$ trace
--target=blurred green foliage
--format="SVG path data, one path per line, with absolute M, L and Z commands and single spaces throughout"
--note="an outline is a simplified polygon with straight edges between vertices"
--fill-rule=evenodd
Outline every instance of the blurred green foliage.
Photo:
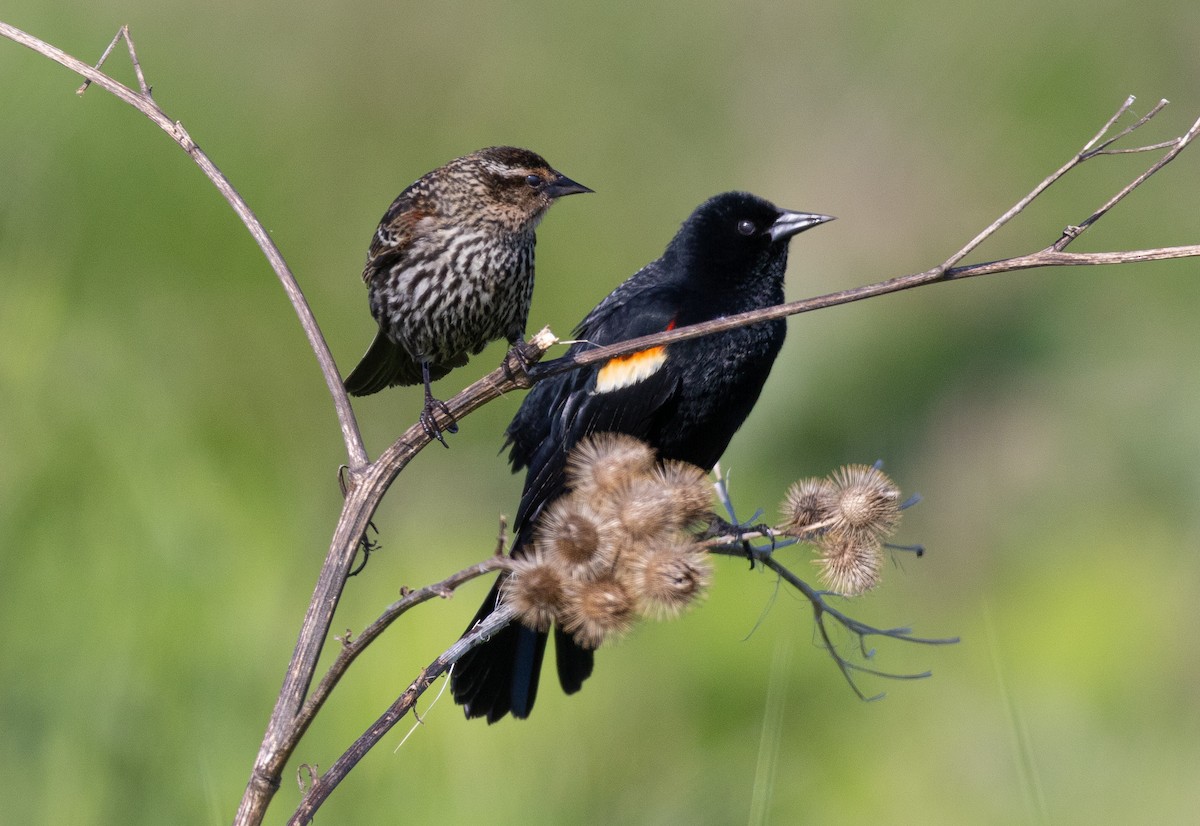
M 319 818 L 325 823 L 742 823 L 750 817 L 756 777 L 772 779 L 764 815 L 770 823 L 1191 822 L 1200 808 L 1200 652 L 1188 642 L 1200 622 L 1199 265 L 1188 261 L 1116 269 L 1036 271 L 930 288 L 792 319 L 788 343 L 758 408 L 725 457 L 742 510 L 772 509 L 792 479 L 879 457 L 904 488 L 924 495 L 899 537 L 927 544 L 926 558 L 897 557 L 881 590 L 849 606 L 866 621 L 964 637 L 949 650 L 881 644 L 876 665 L 894 671 L 934 669 L 930 681 L 863 686 L 890 692 L 882 703 L 859 703 L 813 641 L 807 605 L 732 559 L 721 565 L 709 600 L 682 621 L 646 627 L 601 656 L 582 694 L 564 699 L 549 678 L 531 721 L 468 724 L 445 697 L 397 754 L 397 731 L 340 787 Z M 548 323 L 561 335 L 621 279 L 655 255 L 696 202 L 726 188 L 747 188 L 789 207 L 833 213 L 842 220 L 794 243 L 789 291 L 796 298 L 925 268 L 944 258 L 1079 148 L 1128 94 L 1175 100 L 1145 139 L 1173 137 L 1200 113 L 1195 43 L 1200 7 L 1186 0 L 979 4 L 745 3 L 130 3 L 13 0 L 3 18 L 88 61 L 128 22 L 157 101 L 188 128 L 256 209 L 295 269 L 343 369 L 352 366 L 372 335 L 359 273 L 369 234 L 393 195 L 421 173 L 461 153 L 496 142 L 530 146 L 598 194 L 559 205 L 543 225 L 531 330 Z M 228 823 L 239 800 L 338 511 L 339 432 L 322 382 L 281 291 L 237 220 L 185 156 L 147 121 L 97 88 L 77 100 L 78 77 L 5 40 L 0 48 L 0 769 L 7 790 L 0 822 L 18 824 Z M 384 548 L 347 590 L 334 628 L 360 629 L 405 585 L 424 585 L 491 552 L 499 513 L 511 513 L 520 488 L 496 452 L 515 397 L 472 415 L 449 451 L 427 450 L 397 482 L 376 518 Z M 479 584 L 397 626 L 360 661 L 303 743 L 297 759 L 325 767 L 464 626 L 487 586 Z M 1098 225 L 1077 248 L 1112 249 L 1199 242 L 1197 149 L 1192 149 Z M 991 258 L 1041 247 L 1149 163 L 1141 155 L 1089 163 L 979 253 Z M 373 455 L 416 416 L 419 389 L 366 398 L 356 406 Z M 758 765 L 769 684 L 785 698 L 777 753 Z M 446 395 L 499 363 L 498 346 L 438 385 Z M 299 796 L 289 772 L 269 820 L 282 823 Z M 120 52 L 110 69 L 133 82 Z

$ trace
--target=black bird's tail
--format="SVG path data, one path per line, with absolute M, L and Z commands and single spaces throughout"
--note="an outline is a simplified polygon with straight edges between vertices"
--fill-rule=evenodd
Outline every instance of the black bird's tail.
M 534 631 L 514 622 L 465 655 L 455 664 L 451 679 L 451 690 L 456 703 L 462 705 L 468 718 L 485 717 L 490 724 L 510 713 L 517 719 L 527 719 L 535 702 L 542 663 L 548 639 L 548 633 Z M 594 651 L 580 647 L 569 635 L 556 628 L 556 657 L 559 680 L 566 695 L 577 692 L 593 671 Z M 468 631 L 492 612 L 497 604 L 502 580 L 498 580 L 468 627 Z

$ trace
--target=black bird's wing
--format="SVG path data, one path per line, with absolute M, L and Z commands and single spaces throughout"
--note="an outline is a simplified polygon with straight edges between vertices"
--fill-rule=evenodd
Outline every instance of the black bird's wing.
M 537 384 L 526 398 L 507 431 L 512 470 L 529 469 L 514 525 L 516 536 L 511 554 L 521 557 L 526 552 L 540 511 L 563 493 L 566 458 L 577 442 L 589 434 L 608 431 L 619 432 L 645 439 L 673 416 L 678 387 L 672 372 L 658 369 L 667 352 L 657 349 L 564 373 Z M 456 701 L 465 706 L 468 717 L 485 716 L 492 723 L 510 712 L 517 718 L 527 717 L 534 702 L 548 635 L 513 623 L 459 661 L 452 687 Z M 623 284 L 589 314 L 574 332 L 581 341 L 571 347 L 568 354 L 669 329 L 676 320 L 670 309 L 678 304 L 665 285 L 654 283 L 655 261 Z M 593 654 L 556 627 L 556 657 L 559 680 L 567 695 L 578 691 L 593 669 Z M 471 625 L 489 615 L 497 604 L 501 583 L 497 581 Z
M 514 554 L 523 544 L 523 535 L 536 521 L 542 508 L 563 493 L 563 476 L 567 455 L 582 438 L 597 432 L 619 432 L 644 440 L 673 415 L 677 384 L 674 372 L 659 369 L 668 357 L 665 348 L 655 348 L 562 374 L 538 384 L 530 393 L 507 430 L 512 470 L 530 469 L 513 526 L 518 534 Z M 654 263 L 643 269 L 594 309 L 574 331 L 579 342 L 571 347 L 567 355 L 670 329 L 676 320 L 672 308 L 678 305 L 664 285 L 653 283 Z

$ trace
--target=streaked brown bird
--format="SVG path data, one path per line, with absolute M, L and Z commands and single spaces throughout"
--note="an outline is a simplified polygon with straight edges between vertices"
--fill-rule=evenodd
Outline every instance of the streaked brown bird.
M 387 209 L 372 239 L 362 277 L 367 285 L 371 312 L 380 327 L 369 349 L 344 382 L 348 393 L 359 397 L 392 386 L 424 384 L 425 404 L 419 420 L 430 436 L 446 444 L 432 413 L 439 408 L 449 417 L 445 404 L 432 396 L 431 384 L 502 336 L 514 347 L 522 343 L 534 285 L 535 230 L 551 204 L 562 196 L 593 191 L 556 171 L 539 154 L 517 147 L 499 146 L 481 149 L 427 173 L 404 190 Z

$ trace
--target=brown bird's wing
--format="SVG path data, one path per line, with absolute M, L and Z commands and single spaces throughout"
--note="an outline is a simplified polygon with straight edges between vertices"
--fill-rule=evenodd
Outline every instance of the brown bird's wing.
M 435 207 L 425 193 L 418 189 L 419 181 L 399 195 L 384 214 L 371 241 L 362 277 L 365 282 L 370 283 L 377 273 L 386 272 L 402 262 L 411 246 L 421 221 L 436 214 Z
M 354 396 L 366 396 L 395 385 L 414 385 L 422 383 L 421 367 L 401 347 L 390 340 L 380 328 L 365 355 L 344 382 L 347 391 Z
M 419 230 L 421 220 L 433 214 L 433 205 L 421 190 L 419 181 L 399 195 L 385 213 L 371 241 L 362 277 L 369 286 L 376 278 L 404 265 L 405 259 Z M 365 355 L 344 382 L 347 391 L 354 396 L 369 395 L 391 386 L 409 386 L 423 383 L 421 366 L 401 347 L 379 330 Z M 446 374 L 455 364 L 432 364 L 430 377 L 435 380 Z

